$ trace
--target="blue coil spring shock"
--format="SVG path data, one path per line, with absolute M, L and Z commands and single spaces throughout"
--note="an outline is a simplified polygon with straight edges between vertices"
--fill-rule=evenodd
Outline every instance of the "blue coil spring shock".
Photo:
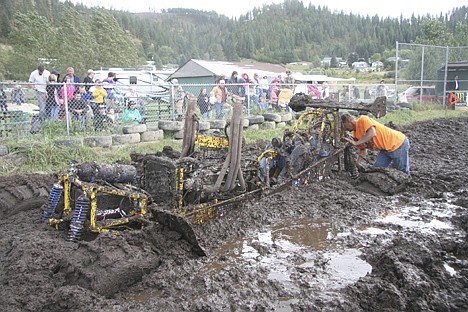
M 86 195 L 83 195 L 78 198 L 76 202 L 72 220 L 71 220 L 69 232 L 67 237 L 67 241 L 75 242 L 79 240 L 81 236 L 84 225 L 86 221 L 90 205 L 90 202 Z
M 47 205 L 45 209 L 42 214 L 41 221 L 44 222 L 51 218 L 52 218 L 59 200 L 63 192 L 63 186 L 58 182 L 53 185 L 53 186 L 50 192 L 48 199 Z

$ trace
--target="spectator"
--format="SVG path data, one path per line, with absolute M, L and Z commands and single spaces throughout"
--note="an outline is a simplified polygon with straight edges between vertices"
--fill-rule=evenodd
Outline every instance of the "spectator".
M 142 122 L 142 117 L 139 111 L 136 107 L 137 107 L 137 103 L 133 100 L 129 100 L 127 106 L 124 110 L 123 114 L 122 115 L 122 122 L 125 124 L 138 124 Z
M 48 79 L 48 83 L 46 86 L 46 92 L 45 99 L 46 97 L 45 112 L 45 118 L 47 119 L 54 120 L 58 120 L 59 109 L 64 100 L 60 99 L 60 86 L 57 82 L 57 78 L 55 74 L 50 74 Z
M 252 102 L 258 105 L 258 98 L 256 92 L 256 85 L 254 81 L 250 79 L 247 73 L 243 73 L 245 74 L 242 74 L 242 77 L 245 82 L 243 84 L 245 96 L 245 102 L 249 108 Z
M 48 81 L 50 73 L 49 71 L 45 69 L 44 65 L 40 64 L 30 75 L 29 80 L 30 83 L 34 83 L 34 88 L 36 91 L 36 96 L 39 108 L 39 122 L 41 123 L 47 118 L 46 107 L 46 103 L 45 101 L 47 96 L 46 93 L 46 85 Z
M 80 128 L 80 130 L 84 130 L 85 121 L 86 119 L 86 115 L 87 105 L 85 101 L 81 99 L 81 94 L 79 90 L 76 90 L 74 94 L 72 100 L 71 98 L 68 104 L 69 111 L 72 113 L 72 119 L 79 122 Z
M 259 83 L 259 87 L 262 91 L 262 95 L 264 95 L 268 100 L 270 95 L 269 90 L 269 84 L 268 77 L 266 76 L 262 76 L 264 77 L 260 79 Z
M 231 77 L 227 80 L 228 88 L 228 92 L 238 96 L 243 97 L 245 96 L 245 89 L 244 85 L 245 81 L 243 78 L 238 78 L 238 73 L 237 71 L 233 71 Z
M 320 91 L 315 84 L 312 84 L 308 86 L 309 94 L 310 95 L 312 99 L 320 99 L 321 97 L 321 93 Z
M 108 97 L 111 93 L 113 87 L 116 83 L 117 79 L 115 73 L 111 72 L 108 72 L 108 74 L 106 78 L 102 80 L 103 85 Z
M 294 88 L 294 84 L 295 80 L 292 75 L 292 72 L 290 70 L 286 70 L 286 78 L 284 80 L 283 88 L 287 88 L 292 90 Z
M 329 87 L 327 82 L 323 82 L 322 85 L 322 96 L 321 98 L 325 100 L 328 100 L 330 96 L 329 91 Z
M 207 89 L 205 88 L 201 88 L 200 93 L 197 98 L 197 104 L 200 110 L 201 115 L 203 119 L 207 119 L 211 118 L 211 115 L 212 105 L 210 102 L 210 98 L 211 94 L 214 98 L 214 93 L 210 91 L 210 97 L 207 93 Z
M 127 103 L 131 100 L 136 102 L 137 106 L 137 108 L 140 112 L 142 115 L 146 115 L 146 110 L 145 103 L 140 95 L 136 90 L 134 86 L 130 87 L 129 88 L 127 93 L 125 93 L 124 98 Z
M 3 111 L 7 112 L 8 111 L 7 102 L 7 97 L 6 93 L 3 88 L 4 87 L 0 86 L 0 110 Z
M 97 107 L 96 113 L 94 113 L 94 123 L 95 131 L 101 131 L 106 129 L 111 125 L 113 124 L 113 119 L 108 116 L 107 111 L 107 107 L 104 102 L 100 104 Z
M 222 119 L 224 116 L 224 105 L 226 102 L 228 91 L 225 85 L 225 81 L 220 79 L 219 84 L 218 84 L 213 88 L 212 92 L 213 92 L 216 99 L 215 107 L 216 113 L 216 119 Z
M 67 75 L 63 78 L 62 82 L 66 82 L 67 76 L 70 78 L 70 81 L 73 85 L 81 83 L 81 81 L 79 77 L 75 75 L 73 67 L 68 67 L 67 70 Z M 73 94 L 72 95 L 73 97 Z
M 359 86 L 354 85 L 353 88 L 353 95 L 354 99 L 360 99 L 360 91 L 358 87 Z
M 61 98 L 65 100 L 69 101 L 74 98 L 75 89 L 76 89 L 74 85 L 72 83 L 72 79 L 70 76 L 66 75 L 63 80 L 64 84 L 65 83 L 61 88 Z
M 83 83 L 84 81 L 86 92 L 89 92 L 90 87 L 93 85 L 94 85 L 94 78 L 95 72 L 91 69 L 88 70 L 88 75 L 85 77 Z
M 376 91 L 376 97 L 383 97 L 381 96 L 387 97 L 388 88 L 385 84 L 384 80 L 382 79 L 378 85 L 377 84 Z
M 342 91 L 340 93 L 340 98 L 343 100 L 348 100 L 349 98 L 349 86 L 347 85 L 343 85 Z
M 94 100 L 95 106 L 94 108 L 97 112 L 97 109 L 99 106 L 104 104 L 104 98 L 105 98 L 107 94 L 105 90 L 102 86 L 102 84 L 100 80 L 98 78 L 95 82 L 95 88 L 92 93 L 92 96 Z
M 367 86 L 366 86 L 364 90 L 364 99 L 371 99 L 370 91 L 369 90 Z
M 12 102 L 16 104 L 17 105 L 22 105 L 25 101 L 25 92 L 22 88 L 21 85 L 15 85 L 12 94 Z

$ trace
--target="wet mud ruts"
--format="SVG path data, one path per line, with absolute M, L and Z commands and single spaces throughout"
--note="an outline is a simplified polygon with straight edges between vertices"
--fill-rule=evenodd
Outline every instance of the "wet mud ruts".
M 0 302 L 3 311 L 298 311 L 465 311 L 468 304 L 468 247 L 467 242 L 468 210 L 468 119 L 459 118 L 416 123 L 402 129 L 410 138 L 411 178 L 403 191 L 392 195 L 367 192 L 345 174 L 300 187 L 291 187 L 280 193 L 225 209 L 221 218 L 194 227 L 207 255 L 200 257 L 181 235 L 155 222 L 141 230 L 98 234 L 94 240 L 71 243 L 65 241 L 66 233 L 58 232 L 39 222 L 41 210 L 33 205 L 14 214 L 9 213 L 28 199 L 44 195 L 55 179 L 41 176 L 25 179 L 17 176 L 0 179 L 0 189 L 5 190 L 10 185 L 28 186 L 24 201 L 18 193 L 0 193 Z

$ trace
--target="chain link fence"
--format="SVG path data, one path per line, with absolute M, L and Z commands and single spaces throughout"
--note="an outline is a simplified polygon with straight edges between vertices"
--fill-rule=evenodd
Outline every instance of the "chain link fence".
M 397 91 L 395 94 L 395 100 L 399 102 L 405 102 L 412 101 L 421 103 L 426 102 L 434 102 L 455 107 L 454 103 L 449 103 L 450 98 L 450 94 L 454 93 L 461 100 L 455 105 L 466 106 L 466 94 L 468 91 L 468 46 L 453 47 L 428 45 L 396 42 L 396 47 L 395 88 Z M 458 90 L 452 90 L 451 83 L 453 83 L 455 75 L 459 75 L 458 86 Z
M 283 112 L 290 111 L 288 104 L 294 93 L 307 93 L 313 98 L 328 98 L 341 101 L 373 101 L 379 94 L 379 85 L 336 84 L 330 83 L 317 84 L 313 83 L 300 83 L 289 85 L 274 83 L 262 87 L 256 84 L 245 84 L 221 86 L 217 84 L 187 84 L 171 85 L 167 93 L 154 96 L 137 92 L 139 85 L 122 85 L 107 89 L 102 103 L 97 103 L 92 95 L 93 87 L 87 92 L 84 84 L 69 85 L 62 83 L 55 84 L 55 94 L 51 94 L 36 92 L 32 83 L 1 82 L 0 139 L 49 136 L 90 136 L 102 134 L 121 134 L 124 126 L 133 124 L 144 123 L 149 127 L 156 127 L 159 120 L 180 120 L 184 118 L 188 103 L 191 97 L 196 99 L 198 116 L 203 120 L 230 119 L 232 115 L 232 95 L 238 96 L 244 99 L 244 115 L 261 114 L 265 112 Z M 393 85 L 385 85 L 385 95 L 391 98 L 396 90 Z

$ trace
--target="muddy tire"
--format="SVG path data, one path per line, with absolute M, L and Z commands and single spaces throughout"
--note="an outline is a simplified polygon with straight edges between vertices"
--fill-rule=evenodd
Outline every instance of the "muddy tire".
M 5 177 L 0 177 L 0 218 L 7 218 L 20 212 L 40 208 L 47 200 L 50 189 L 55 180 L 54 175 L 15 175 L 17 176 Z

